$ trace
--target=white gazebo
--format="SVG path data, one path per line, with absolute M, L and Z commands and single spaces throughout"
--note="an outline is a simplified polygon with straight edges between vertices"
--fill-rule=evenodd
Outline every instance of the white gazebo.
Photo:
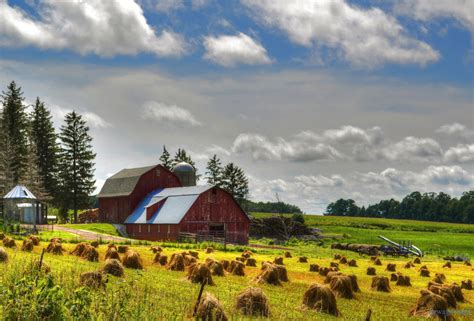
M 32 224 L 34 225 L 42 223 L 41 206 L 40 202 L 31 191 L 29 191 L 24 185 L 17 185 L 3 197 L 4 211 L 4 223 L 17 223 Z

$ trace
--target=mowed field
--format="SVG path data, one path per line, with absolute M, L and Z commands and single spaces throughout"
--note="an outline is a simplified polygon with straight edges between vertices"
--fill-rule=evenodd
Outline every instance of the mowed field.
M 49 243 L 43 242 L 30 253 L 20 251 L 21 242 L 17 241 L 18 249 L 6 249 L 10 260 L 6 263 L 0 263 L 0 319 L 29 320 L 40 319 L 38 315 L 48 316 L 52 319 L 101 320 L 191 320 L 194 303 L 199 291 L 199 285 L 192 283 L 186 279 L 186 272 L 175 272 L 154 264 L 150 246 L 130 246 L 141 255 L 144 262 L 144 270 L 126 269 L 124 278 L 109 276 L 105 289 L 91 289 L 80 286 L 79 276 L 82 272 L 98 270 L 104 264 L 106 245 L 99 245 L 100 261 L 92 263 L 69 254 L 76 244 L 62 244 L 66 251 L 61 257 L 46 253 L 43 260 L 51 269 L 49 276 L 41 275 L 37 280 L 31 264 L 38 260 L 41 250 Z M 410 258 L 381 258 L 383 266 L 375 266 L 378 275 L 390 276 L 390 272 L 384 270 L 387 263 L 395 263 L 398 271 L 411 277 L 412 287 L 400 287 L 391 282 L 391 293 L 374 292 L 370 287 L 372 277 L 366 275 L 366 268 L 373 265 L 369 257 L 350 252 L 335 250 L 310 244 L 302 244 L 289 248 L 294 257 L 283 259 L 290 281 L 278 286 L 255 284 L 253 279 L 260 271 L 261 261 L 271 261 L 285 252 L 280 249 L 253 249 L 257 267 L 245 267 L 245 276 L 213 277 L 216 286 L 206 286 L 205 290 L 214 294 L 222 304 L 227 315 L 232 320 L 252 319 L 242 315 L 235 307 L 236 297 L 241 291 L 250 286 L 260 286 L 270 300 L 271 320 L 364 320 L 368 309 L 372 309 L 372 320 L 422 320 L 409 316 L 409 311 L 415 304 L 421 289 L 425 289 L 430 278 L 419 276 L 419 264 L 414 268 L 406 269 L 402 267 Z M 358 268 L 340 264 L 342 273 L 356 274 L 361 291 L 352 299 L 337 298 L 337 305 L 342 315 L 337 318 L 301 308 L 303 295 L 311 283 L 324 283 L 324 278 L 317 273 L 309 272 L 309 264 L 328 266 L 336 253 L 357 260 Z M 433 276 L 437 272 L 446 274 L 448 284 L 474 278 L 472 268 L 455 262 L 450 269 L 441 267 L 445 263 L 432 255 L 422 259 L 422 265 L 426 265 Z M 229 247 L 228 251 L 218 250 L 211 254 L 204 253 L 205 244 L 157 244 L 163 246 L 164 254 L 170 257 L 172 253 L 198 247 L 199 261 L 203 262 L 208 257 L 231 260 L 241 255 L 243 247 Z M 467 301 L 459 304 L 454 312 L 457 320 L 473 320 L 474 291 L 462 290 Z M 306 255 L 309 263 L 298 263 L 298 255 Z M 61 316 L 51 318 L 53 311 Z

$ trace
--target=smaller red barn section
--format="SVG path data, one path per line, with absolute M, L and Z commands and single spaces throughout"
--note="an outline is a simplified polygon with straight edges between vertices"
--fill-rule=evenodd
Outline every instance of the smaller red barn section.
M 189 233 L 225 237 L 227 242 L 247 244 L 248 240 L 248 234 L 250 219 L 234 199 L 231 194 L 219 188 L 210 186 L 189 186 L 185 187 L 156 189 L 143 198 L 132 213 L 124 221 L 128 233 L 132 238 L 151 240 L 177 240 L 180 233 Z

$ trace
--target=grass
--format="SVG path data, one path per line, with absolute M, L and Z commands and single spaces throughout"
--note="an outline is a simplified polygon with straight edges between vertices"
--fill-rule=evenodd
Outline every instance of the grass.
M 110 235 L 115 236 L 120 236 L 119 232 L 116 229 L 112 224 L 104 223 L 89 223 L 85 224 L 64 224 L 58 225 L 65 227 L 78 230 L 85 230 L 97 233 Z
M 31 253 L 7 249 L 11 260 L 6 264 L 1 264 L 0 287 L 0 319 L 31 320 L 39 319 L 46 314 L 53 320 L 67 319 L 86 320 L 116 320 L 120 319 L 135 320 L 192 320 L 192 309 L 200 287 L 186 280 L 184 272 L 173 272 L 152 264 L 153 255 L 147 246 L 132 246 L 143 258 L 145 266 L 143 271 L 127 269 L 124 278 L 110 277 L 105 290 L 96 290 L 80 287 L 78 280 L 80 273 L 99 269 L 103 263 L 106 245 L 99 246 L 100 263 L 91 263 L 70 255 L 58 256 L 46 254 L 43 261 L 53 269 L 49 277 L 42 275 L 35 286 L 36 272 L 32 271 L 30 261 L 39 259 L 40 250 L 48 244 L 44 242 Z M 372 320 L 422 320 L 407 316 L 419 296 L 419 291 L 427 286 L 428 278 L 419 277 L 417 270 L 400 268 L 408 259 L 382 258 L 383 263 L 395 263 L 399 271 L 411 277 L 413 286 L 409 288 L 398 287 L 392 284 L 392 293 L 381 293 L 370 290 L 371 277 L 365 275 L 366 268 L 372 265 L 368 257 L 363 257 L 351 252 L 337 251 L 309 244 L 290 247 L 294 258 L 284 260 L 291 281 L 281 286 L 260 285 L 270 300 L 271 320 L 335 320 L 336 318 L 300 308 L 304 291 L 314 282 L 323 283 L 323 277 L 308 271 L 309 264 L 297 263 L 297 256 L 304 254 L 309 257 L 309 262 L 328 267 L 335 252 L 357 260 L 359 267 L 341 266 L 344 273 L 356 274 L 362 291 L 352 300 L 338 298 L 338 307 L 342 314 L 339 320 L 363 320 L 368 309 L 372 309 Z M 256 286 L 251 280 L 259 273 L 260 268 L 246 267 L 246 277 L 229 276 L 213 278 L 217 286 L 208 286 L 205 290 L 214 294 L 222 304 L 230 320 L 249 320 L 235 309 L 235 298 L 239 292 L 251 285 Z M 444 272 L 449 282 L 457 282 L 472 277 L 471 268 L 455 262 L 452 269 L 442 269 L 443 262 L 431 256 L 422 260 L 432 272 Z M 471 320 L 474 307 L 470 302 L 474 302 L 474 291 L 463 291 L 468 302 L 459 304 L 456 310 L 467 314 L 456 315 L 457 320 Z M 258 264 L 282 254 L 283 250 L 255 249 Z M 199 261 L 209 256 L 219 259 L 234 259 L 240 253 L 217 251 L 212 254 L 206 254 L 199 248 Z M 164 248 L 164 252 L 169 258 L 173 252 L 181 251 L 177 247 L 203 247 L 207 245 L 160 243 Z M 390 275 L 381 267 L 376 267 L 379 275 Z M 68 251 L 73 250 L 74 244 L 64 244 Z M 228 247 L 232 250 L 241 251 L 241 247 Z

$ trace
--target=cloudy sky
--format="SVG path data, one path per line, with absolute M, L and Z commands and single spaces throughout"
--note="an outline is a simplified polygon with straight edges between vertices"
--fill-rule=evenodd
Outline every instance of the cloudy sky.
M 107 177 L 121 169 L 157 163 L 164 144 L 173 152 L 180 147 L 190 151 L 202 173 L 208 158 L 216 153 L 224 162 L 233 161 L 245 169 L 250 178 L 251 199 L 274 201 L 278 193 L 280 200 L 296 204 L 309 213 L 322 213 L 329 202 L 341 197 L 354 199 L 362 205 L 388 197 L 400 198 L 414 190 L 444 192 L 457 196 L 474 186 L 474 0 L 242 0 L 228 1 L 206 0 L 22 0 L 0 0 L 0 85 L 4 88 L 12 79 L 21 84 L 28 102 L 40 96 L 52 110 L 58 127 L 65 113 L 74 109 L 84 114 L 90 125 L 97 154 L 96 176 L 99 189 Z

